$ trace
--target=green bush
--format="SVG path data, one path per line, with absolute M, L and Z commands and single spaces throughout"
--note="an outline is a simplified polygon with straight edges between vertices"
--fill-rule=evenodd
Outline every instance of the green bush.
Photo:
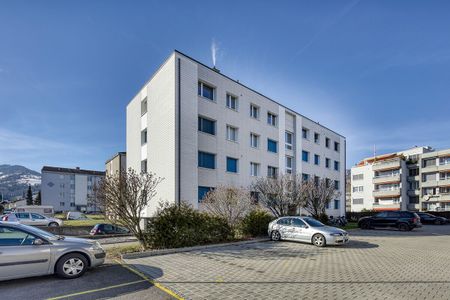
M 268 225 L 275 218 L 270 214 L 261 210 L 254 210 L 247 215 L 241 222 L 241 230 L 244 235 L 249 236 L 255 237 L 260 236 L 267 235 Z
M 175 204 L 167 205 L 159 209 L 156 215 L 148 224 L 147 233 L 150 244 L 152 248 L 173 248 L 186 247 L 212 243 L 216 243 L 226 241 L 232 236 L 232 232 L 226 221 L 223 219 L 206 214 L 195 210 L 189 205 L 183 203 L 179 206 Z

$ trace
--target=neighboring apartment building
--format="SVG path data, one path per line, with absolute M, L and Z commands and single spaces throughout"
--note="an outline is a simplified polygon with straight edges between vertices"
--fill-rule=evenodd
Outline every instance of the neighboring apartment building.
M 436 151 L 429 147 L 416 147 L 411 149 L 389 154 L 364 159 L 351 169 L 351 211 L 372 210 L 398 210 L 435 211 L 450 210 L 450 150 Z
M 105 172 L 88 170 L 55 167 L 45 166 L 42 169 L 42 177 L 41 189 L 42 205 L 52 205 L 55 212 L 64 211 L 75 211 L 92 212 L 101 210 L 96 201 L 96 193 L 95 188 L 105 176 Z
M 106 175 L 112 175 L 117 174 L 120 172 L 126 171 L 126 152 L 119 152 L 116 154 L 111 158 L 105 162 L 105 165 Z
M 282 173 L 295 173 L 302 174 L 303 178 L 321 177 L 330 179 L 342 195 L 330 203 L 327 210 L 328 214 L 337 216 L 345 214 L 345 161 L 346 141 L 343 136 L 313 121 L 209 67 L 175 50 L 127 106 L 127 166 L 140 171 L 151 171 L 164 178 L 157 189 L 157 200 L 173 202 L 185 201 L 198 208 L 205 194 L 219 185 L 231 185 L 249 187 L 256 178 L 262 176 L 276 176 Z M 157 206 L 156 200 L 146 211 L 146 216 L 152 216 Z

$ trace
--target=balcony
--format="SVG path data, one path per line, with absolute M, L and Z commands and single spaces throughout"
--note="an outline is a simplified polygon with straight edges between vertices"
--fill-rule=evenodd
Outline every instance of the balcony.
M 385 204 L 376 202 L 374 203 L 373 204 L 373 209 L 377 211 L 390 210 L 400 210 L 401 208 L 401 202 L 397 203 Z
M 437 172 L 438 170 L 438 166 L 435 164 L 431 164 L 433 165 L 428 165 L 424 167 L 421 168 L 421 173 L 426 173 Z
M 373 179 L 373 184 L 392 183 L 399 182 L 401 181 L 400 176 L 400 174 L 391 174 L 387 175 L 375 176 Z
M 447 179 L 441 179 L 438 181 L 437 182 L 438 186 L 441 187 L 450 186 L 450 178 L 445 178 Z
M 391 170 L 398 169 L 401 167 L 401 160 L 399 159 L 395 159 L 393 160 L 389 160 L 381 161 L 374 163 L 372 167 L 373 171 Z
M 407 209 L 412 211 L 416 211 L 420 209 L 420 204 L 416 203 L 410 203 L 409 205 L 408 203 Z
M 446 193 L 444 194 L 440 194 L 439 200 L 442 201 L 450 201 L 450 193 Z
M 394 188 L 392 189 L 388 189 L 374 190 L 373 193 L 373 197 L 376 198 L 397 197 L 399 197 L 401 194 L 401 189 L 399 188 L 394 189 Z
M 420 191 L 418 190 L 408 190 L 407 193 L 409 197 L 419 196 L 420 195 Z
M 450 161 L 448 160 L 444 162 L 440 162 L 438 166 L 437 165 L 437 170 L 442 172 L 443 171 L 450 171 Z

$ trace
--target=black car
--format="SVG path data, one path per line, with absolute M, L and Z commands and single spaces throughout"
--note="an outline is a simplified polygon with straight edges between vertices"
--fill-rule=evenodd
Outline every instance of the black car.
M 123 227 L 115 225 L 109 224 L 96 224 L 92 229 L 90 232 L 90 235 L 97 235 L 116 234 L 128 234 L 129 230 Z
M 365 217 L 360 218 L 358 222 L 358 227 L 362 229 L 369 229 L 377 227 L 390 227 L 397 228 L 402 231 L 409 231 L 415 228 L 421 227 L 420 217 L 416 213 L 407 211 L 384 211 L 377 214 L 373 216 Z
M 448 221 L 449 220 L 443 217 L 436 216 L 429 213 L 419 212 L 417 212 L 418 216 L 420 217 L 421 223 L 426 224 L 445 225 Z

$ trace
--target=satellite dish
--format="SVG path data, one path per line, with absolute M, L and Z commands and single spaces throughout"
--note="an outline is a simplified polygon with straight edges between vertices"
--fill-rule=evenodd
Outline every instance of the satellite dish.
M 428 201 L 430 199 L 430 195 L 426 195 L 423 197 L 425 201 Z

